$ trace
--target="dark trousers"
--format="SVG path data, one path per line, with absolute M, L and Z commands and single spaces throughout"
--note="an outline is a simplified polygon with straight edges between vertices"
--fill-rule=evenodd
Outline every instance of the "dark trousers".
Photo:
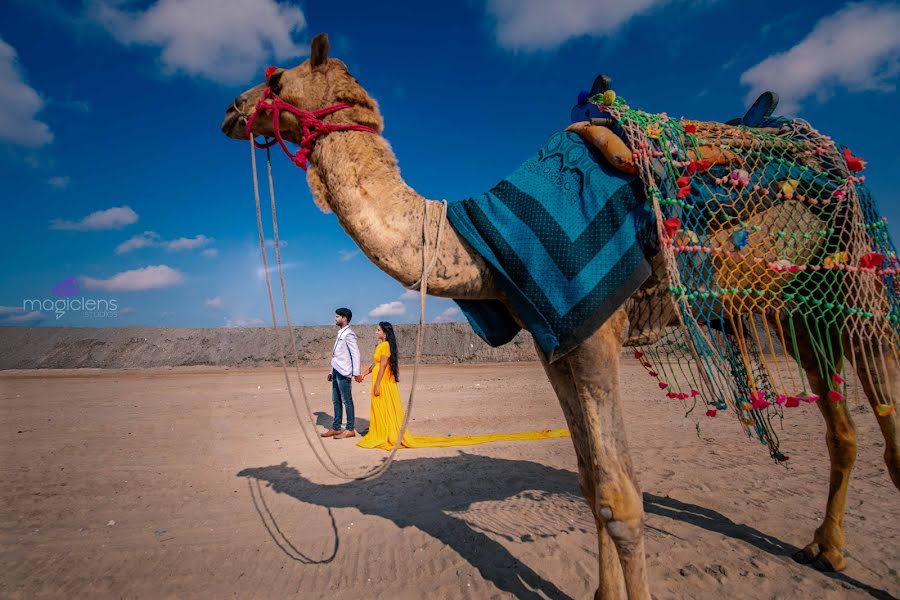
M 351 382 L 351 377 L 345 377 L 333 369 L 332 374 L 332 394 L 334 414 L 334 418 L 332 429 L 340 432 L 343 413 L 343 408 L 346 407 L 346 430 L 350 431 L 354 430 L 354 406 L 352 397 Z

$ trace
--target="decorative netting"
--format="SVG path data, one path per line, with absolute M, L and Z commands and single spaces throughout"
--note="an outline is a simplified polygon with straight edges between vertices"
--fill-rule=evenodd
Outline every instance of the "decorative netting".
M 677 308 L 678 322 L 652 345 L 636 348 L 634 353 L 669 398 L 684 402 L 687 411 L 699 409 L 711 417 L 724 410 L 734 410 L 747 432 L 768 446 L 772 457 L 783 462 L 774 425 L 790 409 L 812 402 L 846 402 L 845 354 L 861 380 L 882 381 L 887 358 L 896 358 L 900 328 L 899 261 L 886 226 L 860 176 L 866 163 L 800 119 L 770 119 L 760 128 L 677 119 L 632 109 L 611 91 L 589 99 L 613 117 L 630 149 L 656 219 L 671 297 Z M 826 398 L 813 393 L 801 365 L 811 368 L 827 385 Z M 877 397 L 876 410 L 884 416 L 895 410 L 891 397 Z

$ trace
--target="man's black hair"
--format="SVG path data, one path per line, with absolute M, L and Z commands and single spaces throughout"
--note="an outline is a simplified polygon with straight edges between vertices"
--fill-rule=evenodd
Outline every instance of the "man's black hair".
M 342 307 L 335 310 L 335 314 L 346 318 L 348 323 L 352 320 L 352 312 L 349 308 Z

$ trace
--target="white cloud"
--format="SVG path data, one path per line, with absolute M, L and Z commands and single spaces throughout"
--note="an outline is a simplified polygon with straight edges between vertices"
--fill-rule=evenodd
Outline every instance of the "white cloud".
M 0 323 L 11 324 L 16 324 L 35 323 L 44 319 L 44 314 L 39 311 L 25 312 L 24 311 L 20 314 L 15 314 L 4 319 Z
M 120 316 L 126 316 L 134 313 L 137 310 L 133 307 L 123 307 L 116 312 Z
M 68 187 L 71 181 L 70 177 L 66 176 L 55 176 L 48 179 L 47 182 L 50 186 L 60 189 L 63 189 Z
M 258 318 L 228 318 L 223 326 L 227 328 L 263 327 L 267 324 L 262 320 Z
M 296 43 L 294 37 L 306 29 L 306 18 L 299 7 L 270 0 L 159 0 L 145 10 L 121 10 L 122 3 L 114 0 L 100 0 L 91 5 L 90 18 L 105 28 L 120 42 L 127 45 L 145 45 L 159 48 L 164 71 L 198 75 L 223 83 L 243 83 L 255 76 L 262 81 L 262 68 L 272 56 L 279 61 L 299 57 L 308 53 L 306 46 Z
M 458 307 L 449 307 L 434 319 L 433 323 L 446 323 L 455 322 L 459 320 L 458 318 L 461 312 Z
M 406 306 L 400 301 L 392 301 L 394 302 L 385 303 L 378 306 L 371 310 L 367 315 L 371 317 L 376 318 L 391 316 L 399 316 L 405 314 L 406 310 Z
M 141 234 L 134 236 L 118 245 L 115 250 L 116 254 L 123 254 L 138 249 L 155 245 L 159 237 L 155 232 L 150 231 L 146 231 Z
M 116 247 L 116 254 L 123 254 L 140 248 L 161 246 L 170 251 L 184 251 L 197 249 L 207 245 L 215 240 L 202 234 L 200 234 L 192 238 L 181 237 L 174 240 L 160 241 L 158 234 L 152 231 L 146 231 L 141 234 L 135 236 L 123 242 Z M 202 252 L 203 256 L 209 258 L 213 258 L 218 255 L 218 250 L 212 249 L 207 249 Z
M 4 107 L 0 114 L 0 141 L 31 148 L 44 146 L 53 140 L 53 135 L 48 125 L 36 119 L 36 115 L 44 108 L 44 101 L 36 91 L 25 82 L 17 58 L 16 50 L 0 38 L 0 98 Z
M 265 240 L 265 246 L 268 248 L 274 248 L 275 244 L 274 240 L 270 239 L 266 239 L 268 240 Z M 282 249 L 283 248 L 288 246 L 288 241 L 286 240 L 280 239 L 279 241 L 279 245 Z
M 120 229 L 137 221 L 139 216 L 129 206 L 122 206 L 94 212 L 78 221 L 70 221 L 59 219 L 53 219 L 49 228 L 59 230 L 88 231 Z
M 291 270 L 300 264 L 296 262 L 282 262 L 282 271 L 287 271 Z M 272 265 L 271 262 L 268 271 L 270 275 L 278 275 L 278 264 Z M 256 271 L 258 278 L 262 279 L 265 275 L 266 270 L 261 267 L 257 267 Z
M 97 279 L 86 277 L 81 278 L 85 288 L 116 292 L 143 291 L 164 288 L 179 284 L 185 280 L 182 273 L 165 265 L 157 265 L 121 272 L 108 279 Z
M 40 311 L 35 311 L 27 312 L 21 307 L 0 306 L 0 324 L 21 324 L 38 322 L 44 319 L 44 314 Z
M 550 2 L 543 0 L 488 0 L 486 7 L 488 13 L 496 22 L 496 36 L 498 44 L 505 49 L 530 51 L 553 49 L 571 39 L 586 35 L 597 36 L 606 36 L 614 33 L 632 18 L 671 1 L 666 0 L 557 0 Z
M 420 292 L 415 290 L 407 290 L 400 296 L 400 300 L 419 300 L 420 296 Z
M 200 234 L 192 238 L 188 238 L 182 237 L 174 240 L 163 242 L 162 244 L 167 250 L 174 251 L 193 250 L 207 245 L 215 240 L 202 234 Z
M 215 308 L 222 308 L 222 301 L 221 297 L 215 297 L 205 300 L 204 304 L 208 307 Z
M 359 254 L 359 250 L 350 250 L 352 251 L 345 250 L 341 250 L 338 252 L 339 256 L 339 260 L 342 262 L 347 262 L 353 259 Z
M 881 91 L 893 89 L 892 81 L 900 70 L 900 5 L 863 3 L 849 5 L 843 9 L 820 20 L 805 38 L 789 50 L 773 55 L 744 72 L 740 82 L 752 89 L 747 95 L 750 102 L 762 91 L 771 90 L 779 94 L 781 101 L 779 113 L 791 114 L 797 111 L 802 100 L 814 95 L 824 100 L 837 85 L 852 91 L 876 90 Z

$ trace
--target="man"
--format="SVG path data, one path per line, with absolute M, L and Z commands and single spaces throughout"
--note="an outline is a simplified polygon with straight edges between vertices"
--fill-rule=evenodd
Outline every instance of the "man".
M 352 318 L 352 312 L 347 308 L 338 308 L 335 312 L 335 324 L 339 329 L 332 353 L 332 371 L 327 376 L 327 380 L 332 383 L 332 394 L 334 413 L 334 420 L 331 428 L 320 436 L 342 439 L 355 437 L 354 424 L 354 407 L 351 386 L 351 377 L 359 377 L 360 371 L 360 357 L 356 334 L 350 328 L 349 324 Z M 341 427 L 343 408 L 346 408 L 346 427 L 342 432 Z

